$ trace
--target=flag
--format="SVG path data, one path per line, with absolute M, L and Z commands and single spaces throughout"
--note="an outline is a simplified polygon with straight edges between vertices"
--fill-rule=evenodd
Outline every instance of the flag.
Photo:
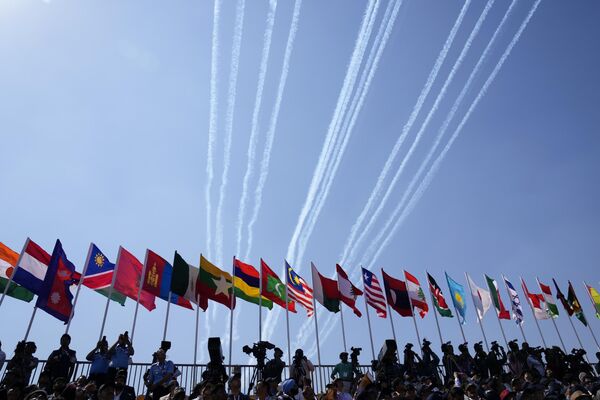
M 569 280 L 569 283 L 567 299 L 576 317 L 587 327 L 587 320 L 584 314 L 583 310 L 572 285 Z
M 151 294 L 164 300 L 188 309 L 193 309 L 190 302 L 185 298 L 171 292 L 171 283 L 173 271 L 173 267 L 166 260 L 156 253 L 148 249 L 146 254 L 145 263 L 145 273 L 142 287 L 143 291 Z
M 317 301 L 330 311 L 334 313 L 340 311 L 340 293 L 338 289 L 338 285 L 336 281 L 325 277 L 320 274 L 313 263 L 311 262 L 313 287 L 313 295 L 316 301 Z
M 10 278 L 13 273 L 18 260 L 19 254 L 14 251 L 0 242 L 0 293 L 3 293 L 9 283 Z M 10 296 L 17 299 L 29 302 L 33 299 L 34 295 L 31 291 L 13 282 L 10 282 L 10 286 L 6 291 L 6 295 Z
M 196 304 L 198 303 L 196 289 L 199 269 L 187 263 L 176 251 L 174 256 L 173 267 L 173 272 L 171 280 L 171 292 L 184 298 Z
M 551 291 L 550 287 L 538 281 L 538 283 L 546 304 L 546 310 L 549 316 L 553 318 L 557 318 L 559 314 L 558 308 L 554 301 Z
M 349 307 L 353 310 L 354 314 L 361 318 L 362 314 L 356 306 L 356 298 L 364 293 L 357 288 L 351 283 L 347 274 L 340 265 L 336 264 L 336 269 L 338 277 L 338 288 L 340 295 L 340 300 Z
M 543 294 L 534 294 L 529 292 L 523 279 L 521 278 L 522 287 L 530 305 L 534 311 L 534 315 L 537 320 L 547 319 L 550 318 L 546 310 L 546 307 Z
M 406 271 L 404 271 L 405 273 L 406 284 L 409 296 L 409 298 L 413 308 L 419 308 L 419 315 L 423 318 L 427 314 L 428 310 L 428 305 L 423 291 L 417 278 L 412 275 Z
M 20 257 L 19 265 L 14 272 L 13 281 L 34 293 L 39 295 L 40 290 L 45 278 L 48 266 L 50 262 L 51 256 L 37 244 L 28 238 L 25 244 L 24 249 Z
M 95 244 L 91 243 L 90 246 L 89 258 L 86 262 L 85 273 L 82 284 L 91 289 L 107 297 L 109 296 L 110 288 L 112 284 L 114 273 L 115 264 L 111 263 Z M 115 301 L 124 306 L 126 300 L 126 296 L 114 290 L 110 294 L 111 300 Z
M 366 303 L 375 309 L 378 316 L 382 318 L 386 318 L 387 316 L 386 301 L 382 290 L 378 280 L 375 274 L 364 268 L 362 268 L 362 273 L 365 296 Z
M 586 284 L 587 289 L 594 307 L 596 317 L 600 319 L 600 293 L 594 288 L 593 287 Z
M 266 298 L 284 308 L 286 308 L 286 286 L 281 281 L 277 274 L 261 259 L 262 293 L 263 297 Z M 292 312 L 296 313 L 295 302 L 287 298 L 287 309 Z
M 303 307 L 306 311 L 309 318 L 314 314 L 313 295 L 313 290 L 308 285 L 305 280 L 298 275 L 287 262 L 285 262 L 287 271 L 286 280 L 289 298 Z
M 524 322 L 524 317 L 519 296 L 518 297 L 518 293 L 511 282 L 507 278 L 503 276 L 503 279 L 505 283 L 509 297 L 511 301 L 512 316 L 516 323 L 520 325 Z
M 505 307 L 502 301 L 498 287 L 497 282 L 492 278 L 486 275 L 485 276 L 486 280 L 490 293 L 492 302 L 494 305 L 499 319 L 510 319 L 510 315 L 508 311 Z
M 261 298 L 260 291 L 260 279 L 259 272 L 252 266 L 234 258 L 234 290 L 235 296 L 248 302 L 272 309 L 273 305 L 272 301 L 264 297 Z
M 553 282 L 557 293 L 556 297 L 560 300 L 563 306 L 563 307 L 569 316 L 573 315 L 574 311 L 562 292 L 561 291 L 555 279 L 553 279 Z
M 137 302 L 139 297 L 139 303 L 150 311 L 156 308 L 155 303 L 155 296 L 143 290 L 140 291 L 140 286 L 143 268 L 143 264 L 139 260 L 123 247 L 120 247 L 117 258 L 115 283 L 113 289 Z
M 441 289 L 433 277 L 427 272 L 427 276 L 429 285 L 429 289 L 432 296 L 432 301 L 439 314 L 443 317 L 453 317 L 452 313 L 442 293 Z
M 462 324 L 466 324 L 466 313 L 467 305 L 465 301 L 465 296 L 464 287 L 455 281 L 445 272 L 447 282 L 450 292 L 453 303 L 458 315 L 459 322 Z
M 38 294 L 38 298 L 36 303 L 36 307 L 47 312 L 49 314 L 62 321 L 66 324 L 69 321 L 73 308 L 72 300 L 73 296 L 70 290 L 70 286 L 79 282 L 81 275 L 75 271 L 75 266 L 68 260 L 66 255 L 59 240 L 57 240 L 47 269 L 45 278 Z
M 481 320 L 484 316 L 491 306 L 492 302 L 490 292 L 484 289 L 477 286 L 468 274 L 467 277 L 472 297 L 479 319 Z
M 413 313 L 407 288 L 405 282 L 394 278 L 386 274 L 384 270 L 382 269 L 384 288 L 388 305 L 403 317 L 413 316 Z
M 235 307 L 235 296 L 232 297 L 232 276 L 228 273 L 221 270 L 201 255 L 200 260 L 200 268 L 197 283 L 197 291 L 199 298 L 199 305 L 205 312 L 208 306 L 208 300 L 212 300 L 224 305 L 230 309 Z

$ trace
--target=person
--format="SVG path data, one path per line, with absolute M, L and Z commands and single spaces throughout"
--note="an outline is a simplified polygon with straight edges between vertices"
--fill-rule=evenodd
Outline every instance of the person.
M 349 392 L 349 387 L 347 387 L 347 381 L 340 378 L 338 378 L 334 380 L 334 384 L 336 396 L 336 400 L 352 400 L 352 397 Z
M 38 366 L 38 359 L 33 355 L 37 349 L 34 342 L 26 342 L 22 341 L 17 344 L 14 354 L 11 360 L 7 364 L 7 371 L 11 371 L 14 375 L 18 383 L 24 386 L 28 384 L 30 381 L 32 371 Z
M 114 393 L 113 400 L 135 400 L 136 396 L 134 388 L 131 386 L 126 385 L 127 374 L 127 370 L 119 370 L 116 375 L 114 385 Z
M 97 394 L 97 400 L 113 400 L 114 392 L 114 387 L 112 383 L 108 382 L 99 387 Z
M 108 352 L 108 344 L 104 336 L 103 339 L 98 342 L 95 348 L 90 351 L 86 356 L 86 360 L 91 362 L 89 373 L 89 379 L 94 381 L 98 386 L 106 382 L 110 360 L 110 356 Z
M 513 340 L 508 343 L 509 350 L 507 354 L 508 366 L 510 372 L 513 376 L 517 377 L 521 376 L 525 368 L 526 354 L 524 358 L 524 352 L 520 351 L 516 340 Z
M 153 363 L 149 369 L 146 379 L 146 385 L 152 394 L 152 399 L 157 400 L 161 397 L 169 393 L 168 384 L 172 382 L 181 374 L 172 361 L 166 359 L 166 352 L 162 349 L 158 349 L 155 354 L 157 362 Z
M 461 372 L 466 373 L 464 374 L 470 375 L 473 371 L 474 364 L 473 359 L 469 352 L 467 343 L 466 342 L 458 346 L 459 354 L 457 358 L 457 362 L 460 367 Z
M 427 339 L 423 339 L 422 348 L 422 366 L 421 371 L 424 375 L 429 376 L 435 377 L 436 380 L 439 379 L 438 370 L 438 366 L 440 362 L 440 358 L 430 347 L 431 343 Z
M 64 391 L 66 387 L 68 382 L 66 378 L 62 376 L 58 376 L 60 377 L 57 377 L 53 380 L 52 391 L 50 395 L 48 397 L 49 400 L 57 399 L 58 398 L 62 398 L 63 391 Z
M 259 400 L 267 400 L 269 395 L 268 393 L 269 389 L 268 385 L 265 381 L 261 380 L 257 382 L 256 387 L 256 399 Z
M 421 361 L 420 357 L 412 350 L 414 344 L 410 343 L 406 343 L 404 351 L 404 368 L 406 372 L 412 375 L 416 374 L 419 365 Z
M 310 360 L 305 356 L 302 349 L 297 349 L 293 358 L 292 366 L 290 364 L 290 378 L 295 380 L 299 388 L 303 388 L 305 385 L 305 379 L 310 378 L 310 374 L 314 371 L 314 366 Z
M 228 400 L 249 400 L 248 395 L 241 393 L 241 374 L 234 374 L 229 380 L 228 384 L 229 388 Z
M 6 355 L 4 351 L 2 349 L 2 344 L 0 340 L 0 369 L 1 371 L 3 367 L 6 359 Z
M 456 372 L 461 372 L 461 369 L 457 362 L 456 357 L 454 353 L 454 348 L 450 342 L 442 343 L 441 349 L 443 354 L 442 361 L 444 368 L 445 373 L 444 378 L 444 383 L 448 384 L 453 377 Z
M 275 378 L 276 382 L 278 383 L 282 382 L 282 373 L 284 368 L 286 364 L 282 359 L 284 353 L 279 347 L 275 347 L 274 352 L 274 358 L 268 361 L 265 365 L 264 369 L 263 378 L 271 378 L 269 377 Z
M 109 348 L 108 353 L 110 357 L 110 360 L 108 372 L 108 380 L 113 381 L 116 375 L 117 371 L 122 369 L 127 370 L 129 364 L 129 360 L 134 354 L 134 349 L 129 339 L 127 331 L 119 335 L 117 341 Z
M 504 348 L 495 341 L 491 341 L 491 350 L 488 354 L 487 360 L 487 364 L 489 369 L 490 376 L 497 377 L 501 375 L 503 366 L 507 363 L 507 357 Z
M 46 364 L 44 370 L 48 372 L 52 383 L 58 378 L 64 378 L 67 382 L 71 379 L 77 359 L 75 350 L 70 349 L 69 347 L 71 340 L 70 335 L 65 333 L 60 337 L 60 347 L 52 352 L 49 356 Z
M 336 377 L 340 380 L 342 387 L 340 390 L 349 393 L 354 379 L 354 369 L 352 365 L 348 360 L 348 352 L 343 352 L 339 354 L 340 362 L 334 368 L 331 374 L 331 379 L 335 379 Z
M 482 342 L 478 342 L 474 344 L 474 349 L 475 355 L 473 359 L 474 370 L 481 378 L 485 380 L 489 378 L 488 355 L 483 349 Z

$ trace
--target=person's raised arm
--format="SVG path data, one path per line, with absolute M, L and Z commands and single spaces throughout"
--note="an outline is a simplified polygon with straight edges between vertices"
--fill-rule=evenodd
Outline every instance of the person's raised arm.
M 98 348 L 98 346 L 97 346 L 89 352 L 86 357 L 86 360 L 91 362 L 92 360 L 93 362 L 94 355 L 96 351 Z

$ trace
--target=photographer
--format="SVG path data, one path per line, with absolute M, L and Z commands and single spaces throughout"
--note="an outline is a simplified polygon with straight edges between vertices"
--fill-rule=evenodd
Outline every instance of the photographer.
M 432 344 L 427 339 L 423 339 L 422 348 L 422 353 L 421 374 L 425 376 L 429 376 L 439 380 L 438 370 L 437 369 L 440 362 L 440 358 L 437 354 L 433 352 L 430 346 Z
M 95 382 L 97 387 L 106 382 L 107 373 L 109 368 L 110 358 L 108 351 L 108 343 L 105 336 L 97 343 L 96 347 L 87 354 L 86 360 L 91 362 L 89 373 L 89 379 Z
M 481 378 L 485 380 L 489 378 L 488 355 L 483 349 L 482 342 L 474 343 L 474 347 L 475 355 L 473 360 L 474 368 L 474 372 L 478 374 Z
M 118 370 L 127 370 L 130 357 L 134 355 L 134 350 L 128 336 L 128 332 L 127 331 L 119 335 L 118 340 L 109 348 L 108 353 L 110 360 L 108 375 L 108 379 L 112 382 L 114 379 Z
M 21 341 L 16 346 L 14 355 L 7 365 L 6 370 L 11 372 L 16 380 L 19 384 L 26 385 L 29 383 L 32 372 L 38 365 L 38 359 L 32 355 L 38 350 L 34 342 L 25 342 Z
M 342 352 L 339 356 L 341 362 L 336 365 L 333 370 L 331 374 L 331 379 L 336 379 L 336 375 L 340 382 L 340 387 L 343 392 L 349 393 L 354 379 L 354 369 L 352 364 L 348 360 L 348 352 Z
M 470 355 L 466 341 L 465 343 L 458 345 L 458 349 L 460 353 L 457 358 L 457 362 L 460 367 L 461 372 L 465 374 L 469 375 L 473 372 L 474 368 L 474 362 L 473 357 Z
M 487 356 L 487 363 L 491 377 L 500 377 L 502 373 L 503 366 L 507 360 L 507 356 L 503 347 L 499 345 L 495 340 L 491 344 L 491 350 Z
M 293 358 L 292 364 L 290 367 L 290 378 L 296 381 L 297 386 L 303 389 L 305 382 L 305 378 L 310 378 L 310 374 L 314 371 L 314 366 L 310 360 L 305 356 L 302 349 L 297 349 Z
M 51 382 L 53 382 L 58 378 L 65 378 L 68 383 L 73 373 L 76 361 L 76 352 L 68 347 L 71 341 L 71 337 L 67 334 L 62 334 L 60 341 L 60 348 L 52 352 L 49 356 L 44 370 L 48 372 L 50 377 Z
M 145 378 L 146 384 L 152 395 L 152 400 L 157 400 L 161 397 L 169 393 L 169 387 L 171 383 L 176 383 L 175 379 L 181 374 L 172 361 L 166 361 L 166 352 L 162 349 L 158 349 L 155 354 L 157 361 L 151 365 Z
M 509 349 L 507 354 L 508 366 L 510 373 L 515 377 L 520 377 L 524 371 L 526 366 L 526 360 L 527 356 L 524 352 L 520 351 L 516 340 L 513 340 L 508 343 Z
M 277 346 L 274 350 L 274 358 L 270 360 L 266 363 L 264 368 L 263 379 L 274 378 L 277 383 L 282 382 L 282 372 L 285 367 L 285 363 L 282 359 L 283 355 L 283 351 L 279 348 Z
M 455 373 L 463 372 L 457 362 L 456 356 L 454 353 L 454 349 L 451 343 L 447 341 L 447 343 L 442 344 L 441 349 L 443 353 L 442 364 L 443 364 L 445 373 L 444 378 L 444 385 L 451 381 L 450 380 L 454 378 Z
M 404 372 L 412 375 L 416 375 L 419 366 L 421 362 L 421 358 L 412 350 L 414 344 L 410 343 L 406 343 L 404 351 Z

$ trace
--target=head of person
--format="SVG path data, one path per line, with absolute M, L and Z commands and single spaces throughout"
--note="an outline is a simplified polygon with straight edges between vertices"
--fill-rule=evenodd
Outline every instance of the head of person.
M 308 385 L 304 386 L 302 393 L 305 400 L 315 400 L 315 395 L 314 390 L 311 385 Z
M 406 395 L 406 389 L 402 378 L 398 377 L 399 378 L 395 378 L 392 382 L 392 390 L 396 393 L 398 397 L 405 397 Z
M 296 358 L 300 359 L 304 357 L 304 354 L 302 349 L 297 349 L 295 352 L 295 358 Z
M 55 379 L 52 387 L 53 391 L 55 394 L 59 394 L 63 392 L 65 388 L 67 383 L 66 379 L 62 377 L 59 377 Z
M 279 359 L 281 359 L 284 353 L 283 352 L 279 347 L 275 347 L 274 352 L 274 358 Z
M 334 386 L 337 392 L 343 392 L 344 386 L 344 382 L 340 379 L 335 379 L 333 383 Z
M 229 381 L 229 388 L 230 392 L 234 395 L 238 395 L 241 391 L 241 379 L 240 375 L 235 374 Z
M 479 352 L 483 351 L 483 347 L 481 342 L 476 342 L 478 343 L 475 343 L 473 347 L 475 352 Z
M 452 387 L 448 393 L 448 395 L 447 399 L 450 400 L 464 400 L 464 398 L 465 394 L 463 389 L 459 387 Z
M 406 386 L 406 395 L 405 395 L 407 399 L 416 399 L 417 397 L 417 393 L 416 388 L 414 385 L 410 384 Z
M 219 383 L 213 386 L 212 395 L 211 399 L 214 400 L 227 400 L 227 395 L 224 384 Z
M 468 350 L 467 343 L 463 343 L 458 346 L 459 352 L 463 354 L 468 353 Z
M 465 392 L 467 397 L 468 396 L 471 399 L 479 399 L 477 387 L 475 384 L 471 383 L 472 384 L 467 385 Z
M 24 350 L 26 355 L 32 355 L 37 351 L 37 347 L 35 343 L 36 342 L 26 342 L 25 344 L 25 348 Z
M 128 335 L 125 333 L 121 334 L 119 334 L 118 340 L 118 344 L 122 346 L 126 344 L 128 340 Z
M 38 389 L 40 390 L 36 390 L 28 394 L 25 398 L 25 400 L 47 400 L 48 396 L 46 392 L 44 390 Z
M 111 383 L 107 383 L 102 385 L 101 385 L 97 393 L 97 399 L 100 400 L 113 400 L 114 396 L 114 387 Z
M 67 347 L 70 345 L 71 339 L 70 335 L 65 333 L 65 334 L 62 335 L 60 339 L 60 343 L 61 347 Z
M 164 363 L 166 359 L 166 352 L 162 349 L 158 349 L 155 353 L 156 358 L 157 362 L 162 363 Z
M 348 361 L 348 353 L 346 352 L 341 352 L 339 356 L 340 359 L 342 363 L 347 363 Z
M 298 393 L 298 387 L 294 379 L 288 379 L 284 381 L 283 381 L 281 385 L 282 385 L 282 392 L 287 395 L 293 397 L 295 397 Z
M 269 391 L 268 385 L 265 381 L 261 380 L 260 382 L 259 380 L 256 386 L 256 394 L 257 398 L 261 399 L 265 399 L 268 395 L 268 391 Z
M 115 381 L 114 385 L 116 390 L 121 390 L 125 387 L 126 383 L 127 374 L 126 370 L 121 369 L 116 373 L 115 377 Z
M 49 372 L 45 371 L 42 371 L 39 376 L 38 381 L 38 385 L 40 388 L 44 388 L 48 387 L 51 383 L 51 378 Z
M 176 386 L 173 390 L 171 394 L 171 399 L 174 400 L 185 400 L 186 396 L 185 395 L 185 391 L 182 387 Z
M 596 356 L 597 358 L 599 362 L 600 360 L 600 351 L 598 352 L 596 352 Z

